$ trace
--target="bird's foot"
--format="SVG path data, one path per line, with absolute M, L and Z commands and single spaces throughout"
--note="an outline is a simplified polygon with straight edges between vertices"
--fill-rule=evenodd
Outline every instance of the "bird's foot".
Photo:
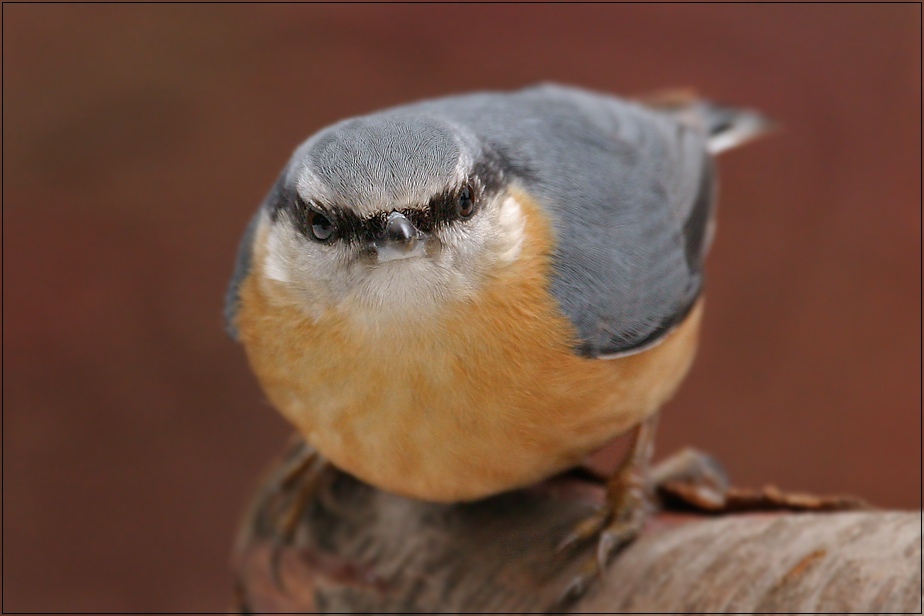
M 730 487 L 730 480 L 724 468 L 714 457 L 693 448 L 685 448 L 665 459 L 652 468 L 649 479 L 660 510 L 671 510 L 676 509 L 706 512 L 717 512 L 723 510 L 727 503 Z
M 634 465 L 623 466 L 608 482 L 605 505 L 581 522 L 558 545 L 558 551 L 566 551 L 596 539 L 596 554 L 587 560 L 565 589 L 558 601 L 557 607 L 566 607 L 585 594 L 602 573 L 615 555 L 634 540 L 641 532 L 649 515 L 654 508 L 645 478 Z
M 575 527 L 558 546 L 558 551 L 565 551 L 596 539 L 596 554 L 585 563 L 563 592 L 556 607 L 564 608 L 583 596 L 604 571 L 614 556 L 638 537 L 642 531 L 649 516 L 667 502 L 681 503 L 688 508 L 711 511 L 724 507 L 729 487 L 729 481 L 726 472 L 714 458 L 696 450 L 686 449 L 668 458 L 653 468 L 648 469 L 657 417 L 652 417 L 641 424 L 635 433 L 629 453 L 617 471 L 606 483 L 606 498 L 603 506 Z

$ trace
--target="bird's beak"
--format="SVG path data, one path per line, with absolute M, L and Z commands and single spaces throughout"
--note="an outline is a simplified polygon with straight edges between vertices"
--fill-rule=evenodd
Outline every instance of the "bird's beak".
M 408 218 L 399 212 L 394 211 L 388 215 L 384 231 L 373 239 L 373 243 L 377 257 L 379 263 L 425 255 L 425 242 L 428 236 L 417 228 Z

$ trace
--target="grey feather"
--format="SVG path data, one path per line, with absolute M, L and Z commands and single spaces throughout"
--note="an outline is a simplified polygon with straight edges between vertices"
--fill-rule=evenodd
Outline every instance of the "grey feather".
M 293 179 L 317 178 L 311 185 L 298 187 L 305 193 L 323 196 L 327 204 L 371 212 L 392 205 L 397 201 L 427 201 L 431 195 L 450 182 L 462 149 L 461 136 L 452 126 L 437 118 L 398 110 L 340 122 L 318 133 L 296 151 L 291 175 Z

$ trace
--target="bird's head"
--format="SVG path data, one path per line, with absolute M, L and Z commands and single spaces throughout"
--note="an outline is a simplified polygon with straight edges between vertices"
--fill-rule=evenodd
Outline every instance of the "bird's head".
M 506 159 L 480 139 L 441 119 L 399 112 L 344 121 L 321 132 L 298 148 L 269 196 L 263 211 L 263 277 L 288 289 L 310 314 L 332 309 L 356 312 L 371 318 L 384 319 L 426 315 L 447 301 L 463 300 L 475 294 L 489 276 L 516 261 L 525 238 L 524 212 L 509 190 L 514 175 Z

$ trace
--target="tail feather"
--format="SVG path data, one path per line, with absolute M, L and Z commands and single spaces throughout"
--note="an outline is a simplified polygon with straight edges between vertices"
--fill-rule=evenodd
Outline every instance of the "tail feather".
M 707 148 L 710 153 L 717 154 L 749 142 L 775 129 L 776 124 L 755 110 L 730 107 L 698 98 L 695 92 L 689 89 L 674 89 L 663 91 L 640 97 L 639 101 L 648 106 L 668 114 L 683 123 L 703 132 L 707 137 Z
M 707 150 L 714 155 L 747 143 L 766 134 L 774 128 L 774 123 L 761 114 L 751 109 L 739 109 L 720 106 L 711 103 L 701 102 L 703 109 L 701 113 L 706 117 L 707 139 Z

